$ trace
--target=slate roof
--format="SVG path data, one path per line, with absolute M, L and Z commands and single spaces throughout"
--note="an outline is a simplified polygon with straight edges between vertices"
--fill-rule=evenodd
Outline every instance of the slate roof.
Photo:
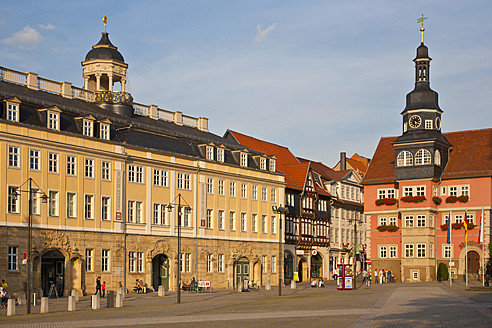
M 487 129 L 471 130 L 443 133 L 444 137 L 452 144 L 449 161 L 441 177 L 443 180 L 448 179 L 487 176 L 492 176 L 492 128 Z M 367 172 L 363 180 L 363 184 L 375 184 L 390 183 L 394 182 L 394 149 L 392 143 L 398 137 L 382 137 L 372 159 Z
M 60 131 L 48 130 L 53 133 L 76 134 L 83 138 L 91 138 L 82 135 L 82 122 L 76 118 L 91 115 L 97 120 L 109 119 L 111 123 L 111 141 L 97 139 L 101 142 L 118 143 L 124 145 L 176 155 L 193 157 L 205 161 L 205 152 L 200 150 L 200 145 L 213 143 L 217 146 L 225 146 L 225 163 L 233 165 L 239 165 L 239 159 L 231 151 L 244 150 L 246 147 L 233 140 L 222 137 L 213 133 L 199 130 L 193 127 L 178 125 L 172 122 L 161 120 L 157 120 L 144 116 L 134 115 L 127 117 L 102 108 L 96 104 L 77 99 L 65 98 L 59 95 L 37 90 L 30 89 L 24 86 L 0 80 L 0 120 L 9 124 L 17 124 L 47 130 L 46 115 L 38 110 L 55 106 L 62 111 L 60 115 Z M 20 101 L 20 118 L 18 123 L 6 120 L 6 104 L 3 100 L 16 96 Z M 253 160 L 248 160 L 248 168 L 259 170 L 257 163 Z M 253 149 L 247 149 L 250 156 L 264 154 Z

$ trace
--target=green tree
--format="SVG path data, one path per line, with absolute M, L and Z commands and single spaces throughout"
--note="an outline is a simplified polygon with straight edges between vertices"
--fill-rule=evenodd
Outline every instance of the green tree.
M 437 276 L 438 280 L 448 280 L 449 278 L 449 274 L 447 265 L 444 263 L 439 263 L 437 272 Z

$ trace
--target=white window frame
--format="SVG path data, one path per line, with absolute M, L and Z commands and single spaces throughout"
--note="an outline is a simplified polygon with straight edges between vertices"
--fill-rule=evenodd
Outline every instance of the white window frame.
M 383 226 L 384 224 L 384 226 L 388 224 L 387 219 L 386 217 L 380 217 L 379 220 L 379 222 L 378 226 Z
M 418 243 L 416 248 L 417 252 L 417 258 L 426 258 L 427 256 L 426 252 L 427 246 L 425 243 Z
M 91 120 L 87 119 L 83 119 L 83 134 L 84 136 L 93 137 L 94 127 L 94 122 Z
M 270 225 L 271 234 L 275 234 L 277 233 L 276 222 L 276 217 L 277 216 L 273 215 L 271 217 L 271 227 Z
M 232 231 L 236 231 L 236 216 L 235 211 L 230 211 L 229 214 L 229 230 Z
M 443 258 L 452 258 L 452 252 L 453 248 L 452 245 L 443 245 Z
M 59 192 L 54 190 L 49 190 L 48 193 L 49 198 L 48 201 L 48 216 L 53 217 L 58 217 L 59 215 Z
M 389 258 L 397 258 L 397 246 L 389 246 Z
M 224 230 L 224 210 L 219 210 L 217 211 L 218 215 L 217 219 L 218 225 L 218 230 Z
M 130 251 L 129 253 L 128 251 L 128 264 L 129 272 L 133 273 L 136 272 L 136 267 L 135 263 L 136 263 L 135 253 L 134 251 Z
M 10 272 L 15 272 L 19 270 L 18 262 L 19 258 L 19 247 L 15 246 L 8 246 L 7 266 L 7 270 Z
M 87 220 L 93 220 L 94 218 L 94 205 L 95 207 L 94 200 L 94 195 L 90 194 L 85 194 L 84 197 L 84 218 Z
M 251 215 L 251 224 L 253 234 L 258 232 L 258 215 L 254 213 L 252 214 Z
M 221 196 L 225 196 L 225 181 L 221 179 L 219 179 L 218 182 L 218 195 Z
M 405 222 L 404 227 L 407 228 L 413 228 L 414 226 L 414 216 L 412 215 L 408 215 L 406 216 L 405 217 Z
M 379 258 L 387 258 L 387 246 L 380 245 L 379 248 Z
M 401 151 L 397 156 L 397 166 L 412 166 L 413 164 L 413 156 L 411 152 L 407 151 Z
M 246 213 L 242 212 L 241 214 L 240 212 L 240 224 L 241 232 L 246 232 L 247 230 L 247 218 Z
M 158 169 L 154 169 L 153 172 L 153 182 L 154 186 L 164 187 L 168 187 L 168 171 L 166 170 Z
M 108 196 L 102 196 L 101 199 L 101 220 L 104 221 L 110 221 L 111 217 L 111 198 Z
M 48 155 L 48 172 L 54 174 L 58 174 L 59 172 L 59 154 L 54 152 L 49 152 Z
M 213 254 L 207 254 L 207 273 L 212 273 L 213 271 Z
M 86 178 L 93 179 L 95 175 L 94 176 L 95 170 L 95 160 L 90 158 L 85 158 L 84 163 L 84 177 Z
M 415 256 L 415 252 L 414 245 L 412 244 L 405 244 L 405 258 L 414 258 Z
M 110 124 L 100 123 L 100 138 L 104 140 L 110 140 Z
M 433 120 L 426 119 L 425 122 L 425 129 L 433 129 Z
M 180 189 L 187 190 L 191 190 L 191 175 L 187 173 L 182 173 L 180 171 L 177 175 L 177 188 Z
M 213 209 L 207 209 L 205 224 L 205 228 L 208 229 L 212 229 L 213 227 Z
M 230 181 L 229 186 L 229 196 L 232 197 L 236 197 L 236 182 Z
M 214 147 L 210 146 L 206 146 L 206 159 L 209 160 L 213 161 L 214 159 Z
M 224 256 L 223 254 L 219 254 L 218 257 L 218 272 L 224 272 Z
M 224 149 L 222 148 L 217 148 L 217 161 L 222 162 L 224 162 L 225 158 Z
M 52 111 L 48 111 L 47 114 L 47 127 L 50 129 L 55 130 L 59 130 L 59 129 L 60 123 L 59 125 L 60 119 L 60 113 Z
M 417 215 L 416 219 L 417 223 L 417 227 L 426 227 L 427 225 L 427 219 L 426 215 Z
M 247 199 L 247 185 L 246 183 L 242 183 L 241 186 L 241 198 L 243 199 Z
M 77 174 L 77 157 L 72 155 L 67 155 L 66 158 L 67 161 L 66 166 L 66 174 L 70 176 L 76 176 Z
M 94 267 L 94 250 L 92 249 L 86 249 L 85 252 L 85 267 L 86 271 L 91 272 L 93 271 Z
M 207 192 L 207 194 L 213 194 L 214 192 L 214 178 L 207 178 L 206 186 Z
M 273 255 L 272 257 L 271 255 L 271 271 L 272 273 L 276 273 L 277 271 L 277 256 Z
M 248 157 L 246 153 L 240 153 L 240 166 L 243 167 L 247 167 L 248 165 Z
M 16 146 L 10 146 L 9 144 L 8 151 L 8 164 L 9 168 L 20 168 L 20 147 Z
M 19 205 L 20 207 L 20 199 L 18 189 L 20 188 L 17 186 L 10 186 L 9 184 L 8 189 L 8 204 L 7 209 L 8 213 L 13 213 L 18 214 L 20 210 Z
M 76 218 L 77 216 L 77 194 L 74 192 L 67 192 L 66 195 L 66 206 L 67 210 L 66 214 L 67 218 Z
M 262 170 L 266 170 L 267 166 L 266 164 L 267 162 L 266 158 L 261 157 L 260 160 L 260 169 Z
M 107 161 L 102 161 L 101 164 L 101 179 L 105 181 L 111 181 L 111 162 Z
M 143 252 L 137 252 L 137 272 L 141 273 L 144 272 L 144 259 Z
M 109 272 L 110 270 L 110 250 L 106 249 L 102 249 L 101 264 L 101 271 L 104 272 Z
M 30 162 L 29 166 L 30 170 L 35 171 L 40 171 L 41 167 L 41 151 L 36 149 L 30 149 L 29 152 L 30 158 Z
M 270 159 L 269 162 L 269 169 L 271 172 L 275 172 L 276 170 L 276 161 L 274 159 Z
M 254 201 L 258 200 L 258 193 L 257 188 L 259 188 L 255 185 L 252 185 L 252 200 L 256 200 Z
M 20 117 L 19 110 L 20 105 L 7 102 L 7 120 L 15 122 L 19 122 L 19 115 Z

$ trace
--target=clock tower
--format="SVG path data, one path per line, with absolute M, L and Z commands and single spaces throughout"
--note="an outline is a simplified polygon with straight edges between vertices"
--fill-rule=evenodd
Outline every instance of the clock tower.
M 431 59 L 428 54 L 428 48 L 424 44 L 424 28 L 421 27 L 421 43 L 417 49 L 415 61 L 415 87 L 406 97 L 406 106 L 401 114 L 403 118 L 403 134 L 394 141 L 395 159 L 394 163 L 395 180 L 428 179 L 439 179 L 448 161 L 448 151 L 451 145 L 441 133 L 441 116 L 443 112 L 438 105 L 438 94 L 430 88 L 430 65 Z

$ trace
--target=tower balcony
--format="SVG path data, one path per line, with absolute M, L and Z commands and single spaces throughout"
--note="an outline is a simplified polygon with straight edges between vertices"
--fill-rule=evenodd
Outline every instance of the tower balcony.
M 113 104 L 130 105 L 130 107 L 133 103 L 133 99 L 130 93 L 121 91 L 95 91 L 95 96 L 94 101 L 97 103 L 108 103 Z

